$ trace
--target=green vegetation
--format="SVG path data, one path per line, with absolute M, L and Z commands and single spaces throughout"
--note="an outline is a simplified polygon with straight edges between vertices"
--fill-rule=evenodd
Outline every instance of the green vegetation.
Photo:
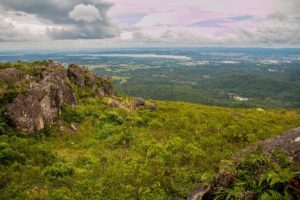
M 280 151 L 274 153 L 271 157 L 266 157 L 259 149 L 255 152 L 251 152 L 250 154 L 245 155 L 235 163 L 231 161 L 223 162 L 223 167 L 221 170 L 227 177 L 228 181 L 231 177 L 231 182 L 228 188 L 219 188 L 215 193 L 215 199 L 245 199 L 249 199 L 272 200 L 286 200 L 299 199 L 300 195 L 299 188 L 295 187 L 294 182 L 296 182 L 296 178 L 293 180 L 299 172 L 299 167 L 291 166 L 286 156 Z
M 219 161 L 231 158 L 234 153 L 251 143 L 273 136 L 287 129 L 300 125 L 300 112 L 289 110 L 268 110 L 264 111 L 253 109 L 234 109 L 214 107 L 178 102 L 153 102 L 160 108 L 155 112 L 142 110 L 127 112 L 118 108 L 112 108 L 104 103 L 101 99 L 83 99 L 76 108 L 64 107 L 62 118 L 66 127 L 71 122 L 78 122 L 78 131 L 75 133 L 66 128 L 62 130 L 57 127 L 51 128 L 34 136 L 15 135 L 14 133 L 3 133 L 0 137 L 0 164 L 1 178 L 0 193 L 0 199 L 145 199 L 185 199 L 189 191 L 201 181 L 204 175 L 214 176 L 219 169 Z M 252 158 L 242 163 L 240 167 L 250 166 L 248 162 L 254 162 Z M 232 191 L 222 191 L 221 195 L 232 193 Z M 268 180 L 268 174 L 264 174 L 263 181 Z M 266 167 L 276 165 L 268 161 Z M 266 193 L 269 188 L 259 188 Z M 262 185 L 266 187 L 265 181 Z
M 91 70 L 100 75 L 106 75 L 114 77 L 114 83 L 118 92 L 134 96 L 140 96 L 146 99 L 184 101 L 212 105 L 231 107 L 244 107 L 248 108 L 253 107 L 274 108 L 278 107 L 289 108 L 299 108 L 300 90 L 299 67 L 299 63 L 284 63 L 271 65 L 267 64 L 247 63 L 249 62 L 232 64 L 222 63 L 198 64 L 189 65 L 189 62 L 173 60 L 159 60 L 160 64 L 154 59 L 143 60 L 136 60 L 126 67 L 121 64 L 127 60 L 116 61 L 106 66 L 95 67 Z M 235 96 L 246 97 L 248 101 L 238 101 L 233 98 Z
M 212 181 L 222 167 L 219 163 L 230 159 L 240 150 L 250 144 L 273 136 L 286 130 L 300 125 L 300 111 L 284 109 L 248 109 L 215 107 L 181 102 L 151 101 L 146 102 L 157 107 L 157 111 L 152 112 L 146 109 L 125 109 L 120 106 L 113 108 L 106 103 L 105 99 L 89 97 L 92 93 L 84 92 L 85 88 L 80 89 L 72 85 L 78 97 L 78 105 L 74 107 L 65 105 L 62 110 L 59 125 L 45 128 L 39 132 L 31 135 L 13 131 L 7 124 L 3 112 L 4 103 L 1 99 L 0 126 L 0 199 L 49 199 L 54 200 L 71 199 L 186 199 L 189 192 L 203 180 Z M 258 155 L 245 157 L 238 166 L 230 166 L 229 171 L 234 171 L 237 178 L 229 190 L 221 190 L 216 194 L 219 199 L 229 198 L 236 199 L 242 192 L 250 190 L 254 192 L 263 199 L 275 199 L 275 195 L 281 198 L 288 195 L 280 187 L 299 169 L 293 169 L 283 160 L 276 162 Z M 119 101 L 126 102 L 131 98 L 119 96 Z M 77 131 L 71 129 L 75 123 Z M 258 176 L 250 175 L 257 172 Z

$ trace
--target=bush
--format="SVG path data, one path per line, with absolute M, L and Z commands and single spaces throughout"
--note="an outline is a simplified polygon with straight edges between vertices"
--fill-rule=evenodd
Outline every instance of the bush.
M 163 124 L 156 119 L 155 119 L 153 120 L 149 123 L 149 126 L 154 129 L 158 129 L 163 127 Z
M 119 134 L 115 135 L 114 136 L 107 139 L 106 143 L 112 148 L 116 148 L 121 147 L 128 148 L 131 144 L 133 140 L 133 137 L 131 133 L 127 129 Z
M 73 167 L 64 163 L 56 163 L 52 166 L 46 167 L 44 171 L 43 172 L 43 176 L 45 177 L 49 180 L 54 180 L 60 178 L 62 178 L 68 176 L 73 176 L 74 172 L 75 171 Z
M 227 188 L 222 188 L 216 191 L 216 199 L 239 199 L 243 198 L 246 194 L 253 194 L 255 199 L 259 198 L 260 199 L 293 199 L 287 192 L 290 187 L 290 181 L 296 174 L 289 166 L 286 161 L 288 158 L 284 158 L 281 154 L 276 153 L 272 159 L 265 156 L 259 151 L 258 152 L 254 152 L 241 158 L 239 162 L 230 167 L 234 167 L 230 171 L 235 173 L 233 175 L 235 178 L 232 184 Z M 276 158 L 279 154 L 280 158 Z M 284 162 L 283 159 L 287 159 Z
M 111 111 L 107 113 L 106 118 L 107 121 L 110 122 L 117 124 L 119 124 L 119 125 L 124 123 L 124 122 L 123 118 L 118 114 L 120 113 L 113 111 Z
M 66 105 L 65 104 L 62 108 L 62 114 L 61 116 L 62 120 L 68 123 L 74 122 L 79 123 L 81 123 L 84 119 L 85 116 L 81 113 L 76 110 L 77 109 L 70 107 L 72 106 Z
M 102 128 L 97 132 L 97 138 L 101 139 L 105 139 L 115 134 L 117 131 L 118 130 L 115 125 L 110 124 L 106 123 L 107 124 L 104 124 Z
M 5 143 L 1 143 L 0 146 L 0 164 L 5 165 L 9 165 L 15 162 L 18 162 L 24 164 L 26 159 L 25 160 L 25 155 L 16 151 L 15 151 L 9 147 L 9 145 Z
M 51 192 L 48 199 L 51 200 L 71 200 L 72 198 L 71 199 L 72 194 L 70 190 L 68 188 L 62 187 L 63 188 L 59 188 L 52 191 Z

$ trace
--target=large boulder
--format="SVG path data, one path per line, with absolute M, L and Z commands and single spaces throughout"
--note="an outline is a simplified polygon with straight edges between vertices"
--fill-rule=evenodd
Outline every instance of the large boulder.
M 272 153 L 278 150 L 283 151 L 286 155 L 290 157 L 290 159 L 293 164 L 300 165 L 300 127 L 293 129 L 289 130 L 277 136 L 257 143 L 250 146 L 240 153 L 239 153 L 237 157 L 241 157 L 241 154 L 246 154 L 250 152 L 255 151 L 258 147 L 262 148 L 264 154 L 271 157 Z M 188 196 L 187 200 L 207 200 L 214 199 L 213 192 L 220 188 L 228 188 L 232 183 L 235 179 L 235 176 L 229 173 L 223 172 L 219 172 L 219 173 L 213 185 L 208 186 L 200 185 L 193 189 Z M 253 199 L 255 193 L 246 190 L 242 199 Z M 295 179 L 300 180 L 300 178 L 295 177 L 292 181 Z
M 115 94 L 112 84 L 112 80 L 110 78 L 103 76 L 105 77 L 100 77 L 101 83 L 106 95 L 112 96 L 116 95 Z
M 87 86 L 93 88 L 91 89 L 96 89 L 97 87 L 97 77 L 95 73 L 89 72 L 86 74 L 86 79 L 85 81 Z
M 32 78 L 17 69 L 11 68 L 4 69 L 0 71 L 0 77 L 2 81 L 15 83 L 19 80 L 26 80 L 26 93 L 17 95 L 13 100 L 13 101 L 6 106 L 6 115 L 11 125 L 17 130 L 28 132 L 33 132 L 44 128 L 44 125 L 53 125 L 58 119 L 61 113 L 61 109 L 64 104 L 73 105 L 77 103 L 75 94 L 72 89 L 70 82 L 70 79 L 80 87 L 90 87 L 98 96 L 113 95 L 114 92 L 110 78 L 104 77 L 97 77 L 96 74 L 89 72 L 87 68 L 77 66 L 73 64 L 69 66 L 67 71 L 63 66 L 58 63 L 50 63 L 46 66 L 38 66 L 34 67 L 31 74 Z M 111 104 L 117 104 L 115 101 Z
M 145 106 L 145 100 L 144 99 L 140 97 L 136 97 L 135 99 L 134 97 L 134 107 L 137 107 L 135 108 Z
M 102 77 L 98 77 L 95 73 L 89 72 L 87 67 L 81 67 L 77 65 L 73 64 L 69 65 L 67 74 L 70 80 L 73 80 L 75 84 L 79 86 L 80 87 L 90 87 L 99 97 L 110 96 L 114 96 L 115 94 L 114 90 L 112 86 L 112 80 L 109 78 L 104 76 Z
M 27 94 L 20 94 L 15 98 L 13 99 L 12 103 L 8 105 L 6 109 L 6 113 L 5 113 L 7 117 L 9 122 L 16 130 L 26 132 L 32 132 L 37 131 L 43 128 L 44 128 L 44 120 L 41 106 L 37 96 L 34 95 L 30 93 L 25 93 Z
M 46 75 L 43 80 L 38 83 L 32 85 L 32 89 L 31 92 L 35 94 L 38 98 L 41 106 L 45 122 L 52 125 L 58 118 L 60 114 L 61 108 L 63 104 L 76 105 L 76 95 L 72 90 L 67 76 L 65 71 L 56 70 Z
M 15 86 L 19 86 L 20 81 L 26 81 L 30 79 L 29 75 L 28 75 L 21 71 L 17 69 L 13 68 L 5 68 L 0 70 L 0 81 L 5 83 L 7 84 L 11 84 Z
M 83 87 L 85 86 L 85 83 L 84 70 L 78 66 L 74 64 L 70 64 L 72 65 L 69 65 L 67 72 L 69 78 L 74 80 L 74 81 L 78 86 Z
M 211 199 L 210 197 L 210 193 L 209 193 L 211 189 L 211 187 L 209 186 L 199 185 L 190 192 L 187 199 L 190 200 L 204 200 Z
M 24 94 L 18 96 L 7 106 L 6 111 L 6 115 L 9 120 L 10 124 L 18 130 L 26 132 L 32 132 L 37 131 L 43 128 L 45 124 L 52 125 L 58 120 L 61 110 L 63 104 L 76 105 L 76 96 L 71 87 L 66 72 L 63 67 L 57 66 L 53 67 L 49 67 L 39 69 L 42 80 L 38 82 L 31 82 L 29 91 Z
M 270 139 L 262 141 L 253 146 L 255 147 L 258 146 L 262 147 L 265 151 L 267 153 L 270 155 L 276 150 L 280 150 L 284 152 L 290 157 L 291 161 L 295 163 L 296 164 L 300 165 L 300 127 L 294 129 L 284 132 L 284 133 Z

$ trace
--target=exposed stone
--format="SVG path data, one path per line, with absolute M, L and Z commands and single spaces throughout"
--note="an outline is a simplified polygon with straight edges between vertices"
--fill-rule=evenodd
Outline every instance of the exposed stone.
M 277 150 L 280 150 L 284 152 L 291 158 L 294 163 L 299 164 L 300 164 L 300 144 L 298 140 L 300 136 L 300 127 L 294 129 L 292 129 L 281 134 L 273 138 L 259 142 L 257 145 L 263 147 L 267 153 L 271 153 Z
M 67 72 L 69 78 L 74 80 L 77 85 L 81 87 L 84 87 L 85 85 L 84 71 L 78 66 L 74 64 L 70 64 L 72 65 L 69 65 Z
M 189 194 L 187 198 L 187 200 L 206 200 L 211 199 L 210 197 L 210 193 L 211 187 L 209 186 L 199 185 L 199 186 L 193 189 Z
M 17 69 L 13 68 L 5 68 L 0 70 L 0 80 L 5 82 L 9 84 L 15 84 L 13 85 L 18 86 L 18 83 L 23 80 L 28 80 L 30 79 L 29 75 L 28 75 L 21 71 Z
M 41 129 L 44 128 L 44 120 L 42 112 L 42 109 L 37 97 L 34 95 L 30 93 L 25 93 L 27 94 L 20 94 L 15 98 L 13 99 L 12 103 L 7 106 L 6 111 L 5 113 L 7 117 L 9 122 L 16 130 L 30 133 Z
M 76 127 L 75 123 L 71 123 L 70 126 L 71 130 L 73 131 L 77 131 L 77 127 Z
M 112 83 L 111 79 L 110 79 L 107 77 L 100 77 L 100 79 L 102 83 L 103 88 L 105 93 L 106 94 L 110 96 L 114 96 L 115 94 L 114 89 L 113 91 Z
M 68 72 L 67 74 L 70 79 L 74 81 L 77 86 L 82 87 L 90 87 L 96 92 L 99 97 L 103 97 L 106 95 L 110 96 L 114 96 L 115 94 L 114 90 L 112 86 L 112 80 L 107 77 L 97 77 L 96 73 L 89 72 L 87 67 L 81 67 L 77 65 L 73 64 L 71 64 L 68 68 Z
M 66 75 L 63 71 L 54 71 L 49 74 L 40 82 L 32 85 L 32 90 L 31 92 L 35 94 L 38 98 L 41 106 L 44 119 L 47 124 L 53 124 L 59 118 L 61 106 L 65 103 L 71 105 L 76 105 L 76 97 L 69 84 L 68 79 Z
M 245 191 L 242 195 L 241 200 L 253 200 L 256 194 L 257 193 L 255 193 L 251 191 Z
M 101 97 L 105 97 L 105 92 L 103 88 L 97 88 L 96 91 L 98 96 Z
M 300 147 L 299 143 L 298 138 L 300 138 L 300 127 L 293 129 L 289 130 L 275 137 L 257 143 L 246 148 L 242 153 L 250 152 L 254 150 L 258 147 L 262 147 L 262 148 L 267 155 L 271 156 L 274 151 L 280 150 L 286 153 L 291 159 L 294 164 L 299 165 L 300 163 Z M 209 186 L 200 185 L 191 191 L 188 197 L 188 200 L 207 200 L 214 199 L 212 195 L 214 191 L 223 188 L 229 188 L 235 179 L 235 176 L 229 173 L 219 172 L 218 176 L 213 185 Z M 241 199 L 248 200 L 255 198 L 255 193 L 249 191 L 245 191 Z M 297 184 L 300 189 L 300 177 L 296 176 L 296 177 L 290 180 L 290 185 L 293 185 L 293 188 L 297 188 Z M 292 190 L 288 192 L 293 195 L 295 191 Z
M 107 100 L 107 104 L 113 107 L 118 107 L 120 104 L 121 103 L 117 100 L 110 98 Z
M 89 72 L 87 67 L 80 67 L 73 64 L 69 66 L 68 70 L 58 63 L 51 63 L 47 66 L 37 66 L 34 68 L 32 73 L 33 77 L 30 77 L 21 71 L 11 68 L 0 70 L 0 75 L 1 81 L 10 82 L 14 83 L 21 80 L 31 80 L 26 82 L 28 91 L 22 95 L 18 95 L 7 107 L 6 112 L 7 117 L 12 125 L 14 127 L 18 130 L 26 132 L 33 132 L 42 129 L 45 124 L 52 125 L 58 121 L 63 104 L 74 105 L 77 103 L 76 96 L 72 89 L 69 78 L 70 78 L 80 87 L 89 87 L 96 92 L 98 96 L 103 97 L 106 95 L 114 95 L 114 92 L 111 80 L 106 77 L 97 77 L 95 73 Z M 121 103 L 116 100 L 110 99 L 109 104 L 115 107 Z M 17 112 L 13 112 L 15 108 Z
M 87 86 L 92 87 L 92 89 L 96 89 L 97 85 L 96 81 L 97 77 L 96 74 L 95 74 L 91 72 L 89 72 L 88 74 L 87 72 L 86 82 Z
M 71 105 L 76 105 L 76 98 L 75 94 L 72 90 L 66 72 L 63 67 L 56 65 L 48 68 L 42 67 L 36 73 L 40 75 L 41 81 L 31 83 L 29 91 L 27 93 L 18 95 L 7 107 L 6 111 L 6 115 L 10 122 L 13 127 L 17 130 L 28 132 L 32 132 L 37 131 L 43 128 L 45 124 L 51 125 L 55 123 L 58 119 L 60 114 L 62 105 L 65 103 Z
M 145 106 L 145 100 L 143 98 L 137 97 L 134 99 L 134 107 L 140 107 Z

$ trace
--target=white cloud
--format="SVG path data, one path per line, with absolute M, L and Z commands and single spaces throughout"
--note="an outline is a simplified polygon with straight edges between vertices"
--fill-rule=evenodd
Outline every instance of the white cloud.
M 89 5 L 79 4 L 75 6 L 74 6 L 73 10 L 69 12 L 69 17 L 77 21 L 81 21 L 81 20 L 86 22 L 90 22 L 98 20 L 102 20 L 102 17 L 101 17 L 98 9 L 95 6 L 88 4 Z
M 123 40 L 132 40 L 133 38 L 133 34 L 132 33 L 128 31 L 125 31 L 120 34 L 120 39 Z
M 23 22 L 19 20 L 16 20 L 12 17 L 17 14 L 15 13 L 7 13 L 4 11 L 0 9 L 1 12 L 0 17 L 0 31 L 1 29 L 0 38 L 0 42 L 21 42 L 36 41 L 40 41 L 44 39 L 41 33 L 41 32 L 45 30 L 45 27 L 39 24 L 29 24 L 25 22 Z M 24 18 L 29 17 L 25 15 L 21 17 Z
M 27 29 L 27 32 L 38 32 L 44 38 L 46 38 L 50 41 L 56 40 L 79 39 L 102 39 L 114 37 L 119 34 L 119 29 L 117 25 L 111 21 L 111 20 L 107 15 L 108 10 L 111 8 L 112 4 L 101 0 L 66 0 L 62 1 L 58 0 L 26 0 L 26 4 L 21 0 L 0 0 L 0 13 L 6 17 L 11 17 L 13 22 L 11 24 L 17 28 L 23 27 Z M 11 35 L 12 41 L 15 41 L 15 35 Z M 9 16 L 9 13 L 18 13 L 13 16 Z M 1 13 L 3 9 L 6 13 Z M 0 32 L 0 36 L 5 33 Z M 22 36 L 19 40 L 23 40 Z M 32 37 L 33 38 L 40 39 L 37 37 Z M 5 39 L 9 41 L 9 38 Z

